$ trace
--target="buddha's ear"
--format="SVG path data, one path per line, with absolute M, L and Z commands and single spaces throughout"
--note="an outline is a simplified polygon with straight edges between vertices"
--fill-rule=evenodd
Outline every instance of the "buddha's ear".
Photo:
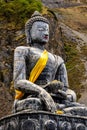
M 25 28 L 25 32 L 27 44 L 31 45 L 31 35 L 30 30 L 26 29 Z
M 30 46 L 32 42 L 31 34 L 29 30 L 29 32 L 28 43 Z

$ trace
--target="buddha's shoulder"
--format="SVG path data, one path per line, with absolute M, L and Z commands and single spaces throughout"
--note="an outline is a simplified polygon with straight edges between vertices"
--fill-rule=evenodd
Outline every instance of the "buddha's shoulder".
M 15 48 L 14 53 L 17 54 L 24 55 L 22 54 L 27 55 L 29 53 L 30 49 L 30 47 L 26 46 L 19 46 Z
M 53 54 L 49 52 L 50 57 L 54 57 L 55 60 L 62 63 L 64 62 L 63 58 L 61 56 Z
M 14 49 L 16 50 L 28 50 L 29 49 L 30 51 L 30 47 L 28 46 L 19 46 Z

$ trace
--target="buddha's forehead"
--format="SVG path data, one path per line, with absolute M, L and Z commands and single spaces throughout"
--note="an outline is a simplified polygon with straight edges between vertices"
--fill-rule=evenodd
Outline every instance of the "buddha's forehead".
M 46 23 L 42 21 L 37 21 L 33 23 L 33 26 L 37 28 L 42 28 L 40 27 L 44 28 L 42 27 L 49 28 L 49 24 Z

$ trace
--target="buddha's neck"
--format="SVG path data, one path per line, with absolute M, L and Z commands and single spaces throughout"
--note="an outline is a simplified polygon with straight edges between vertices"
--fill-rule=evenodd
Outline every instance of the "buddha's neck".
M 38 48 L 42 50 L 46 49 L 45 48 L 45 44 L 41 43 L 43 44 L 39 43 L 33 43 L 33 45 L 32 46 L 36 48 Z

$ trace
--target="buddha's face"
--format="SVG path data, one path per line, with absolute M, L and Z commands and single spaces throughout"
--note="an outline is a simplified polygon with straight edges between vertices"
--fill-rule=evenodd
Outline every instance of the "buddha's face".
M 32 41 L 35 42 L 37 42 L 44 43 L 44 44 L 48 42 L 49 40 L 49 25 L 47 23 L 40 21 L 36 21 L 38 22 L 34 22 L 30 31 Z

